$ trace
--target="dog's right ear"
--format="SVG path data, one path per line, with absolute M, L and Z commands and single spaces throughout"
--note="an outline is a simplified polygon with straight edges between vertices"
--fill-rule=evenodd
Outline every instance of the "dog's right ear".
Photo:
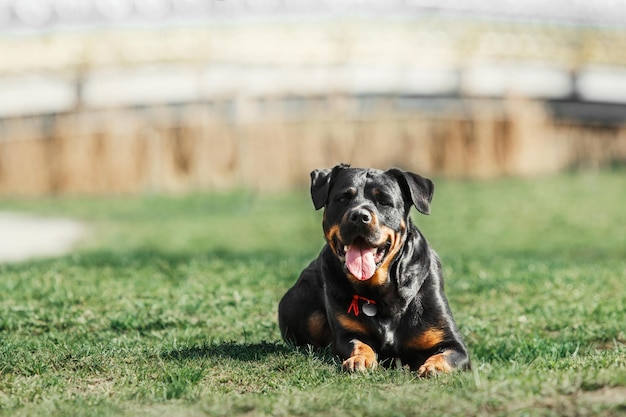
M 350 166 L 346 164 L 340 164 L 331 169 L 318 169 L 314 170 L 310 173 L 311 179 L 311 196 L 315 209 L 318 210 L 327 205 L 330 187 L 330 183 L 333 176 L 339 170 Z
M 328 197 L 331 169 L 315 169 L 310 173 L 311 179 L 311 195 L 314 206 L 316 210 L 318 210 L 326 205 Z

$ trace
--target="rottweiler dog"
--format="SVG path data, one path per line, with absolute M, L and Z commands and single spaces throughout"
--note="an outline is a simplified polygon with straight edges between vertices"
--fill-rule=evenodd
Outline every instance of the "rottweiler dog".
M 326 243 L 318 257 L 303 271 L 294 286 L 284 295 L 279 305 L 279 326 L 284 339 L 296 345 L 311 345 L 320 349 L 332 345 L 334 351 L 343 361 L 342 368 L 347 371 L 363 371 L 381 364 L 406 366 L 425 377 L 470 367 L 469 355 L 454 320 L 445 296 L 441 263 L 438 256 L 412 221 L 410 215 L 413 205 L 422 214 L 429 214 L 434 188 L 432 181 L 419 175 L 393 168 L 386 171 L 356 168 L 343 164 L 330 169 L 314 170 L 311 174 L 311 194 L 315 209 L 324 208 L 323 227 Z

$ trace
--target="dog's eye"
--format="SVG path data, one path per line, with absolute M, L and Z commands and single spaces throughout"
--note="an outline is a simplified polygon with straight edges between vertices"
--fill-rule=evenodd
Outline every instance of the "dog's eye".
M 387 207 L 393 207 L 394 205 L 393 199 L 389 196 L 381 193 L 380 195 L 379 193 L 376 199 L 378 204 Z
M 342 191 L 343 192 L 338 193 L 335 199 L 336 202 L 342 203 L 346 203 L 353 199 L 356 195 L 357 193 L 355 189 L 354 188 L 350 188 Z

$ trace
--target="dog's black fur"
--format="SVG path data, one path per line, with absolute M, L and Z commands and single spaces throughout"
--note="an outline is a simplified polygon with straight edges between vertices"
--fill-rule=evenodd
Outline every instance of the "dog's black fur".
M 279 305 L 279 324 L 284 339 L 297 345 L 332 346 L 343 361 L 343 368 L 348 371 L 361 370 L 374 367 L 379 363 L 402 363 L 423 376 L 470 367 L 469 357 L 450 310 L 444 291 L 441 263 L 437 255 L 411 220 L 410 211 L 413 206 L 422 213 L 429 215 L 434 186 L 430 180 L 415 174 L 397 169 L 383 170 L 353 168 L 343 164 L 330 169 L 316 170 L 311 173 L 311 196 L 316 209 L 324 208 L 323 228 L 327 243 L 319 256 L 301 274 L 297 282 L 284 296 Z M 355 259 L 357 267 L 348 268 L 347 258 Z M 371 255 L 361 256 L 368 251 Z

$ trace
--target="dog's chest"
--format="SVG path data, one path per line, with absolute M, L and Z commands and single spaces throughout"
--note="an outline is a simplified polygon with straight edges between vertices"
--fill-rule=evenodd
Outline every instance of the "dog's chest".
M 371 317 L 371 327 L 375 330 L 379 343 L 379 352 L 386 352 L 390 355 L 397 354 L 399 350 L 399 346 L 402 342 L 403 336 L 402 337 L 403 330 L 406 326 L 409 302 L 405 296 L 407 294 L 403 294 L 397 290 L 391 291 L 379 298 L 382 302 L 380 303 L 379 314 L 375 317 Z
M 394 352 L 397 350 L 398 334 L 398 329 L 399 321 L 394 319 L 381 319 L 379 318 L 373 327 L 376 329 L 377 336 L 379 340 L 380 346 L 380 351 L 385 351 Z

